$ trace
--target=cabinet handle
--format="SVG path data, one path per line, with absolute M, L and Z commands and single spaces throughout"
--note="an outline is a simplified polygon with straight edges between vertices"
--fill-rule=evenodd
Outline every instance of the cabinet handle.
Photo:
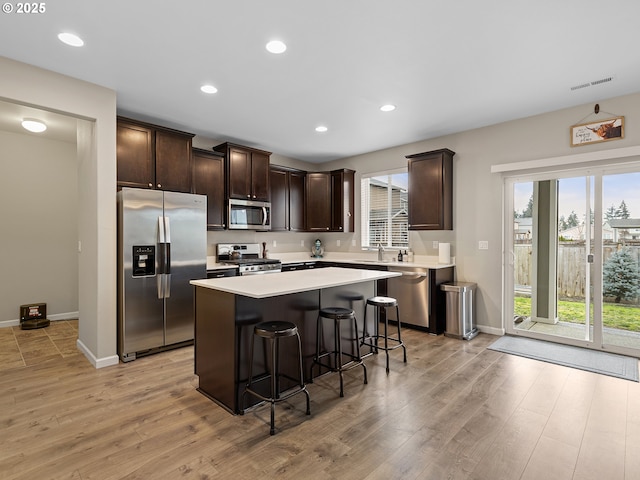
M 162 188 L 162 185 L 161 184 L 157 184 L 157 188 Z
M 351 217 L 352 216 L 351 212 L 347 212 L 348 217 Z
M 152 183 L 148 183 L 148 187 L 152 188 L 153 186 L 153 184 Z
M 247 198 L 251 198 L 251 195 L 249 194 L 248 193 Z

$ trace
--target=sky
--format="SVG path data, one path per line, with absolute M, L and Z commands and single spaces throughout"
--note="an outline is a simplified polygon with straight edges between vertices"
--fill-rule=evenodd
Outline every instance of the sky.
M 616 209 L 624 199 L 631 217 L 632 218 L 640 218 L 640 172 L 615 175 L 607 175 L 603 177 L 603 214 L 612 204 Z M 573 178 L 560 179 L 559 216 L 568 217 L 573 210 L 581 221 L 586 210 L 585 200 L 586 184 L 585 177 L 575 177 Z M 514 208 L 520 214 L 526 207 L 533 190 L 533 182 L 514 184 Z

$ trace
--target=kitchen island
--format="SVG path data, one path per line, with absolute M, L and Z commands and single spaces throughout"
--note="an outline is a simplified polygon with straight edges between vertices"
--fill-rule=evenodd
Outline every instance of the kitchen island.
M 190 282 L 195 288 L 195 372 L 199 378 L 199 391 L 233 413 L 239 413 L 241 409 L 239 402 L 248 374 L 248 362 L 250 345 L 253 340 L 253 327 L 257 322 L 279 320 L 292 322 L 298 327 L 302 342 L 304 371 L 308 381 L 316 342 L 316 321 L 319 307 L 340 306 L 355 309 L 360 331 L 364 314 L 364 299 L 377 295 L 377 281 L 401 275 L 395 272 L 330 267 L 316 270 L 306 270 L 266 274 L 196 280 Z M 297 351 L 292 342 L 289 349 L 285 343 L 281 350 L 280 371 L 295 378 L 297 370 Z M 254 374 L 266 371 L 266 360 L 261 342 L 255 341 Z M 350 352 L 350 340 L 356 333 L 351 330 L 351 325 L 345 325 L 341 332 L 345 352 Z M 333 328 L 325 328 L 324 340 L 330 345 Z M 257 388 L 268 389 L 268 381 L 263 381 Z

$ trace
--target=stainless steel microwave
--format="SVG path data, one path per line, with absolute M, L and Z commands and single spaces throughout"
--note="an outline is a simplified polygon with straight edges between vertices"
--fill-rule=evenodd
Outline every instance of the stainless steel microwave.
M 258 230 L 270 230 L 271 208 L 271 204 L 267 202 L 233 199 L 229 199 L 228 216 L 229 222 L 229 229 Z

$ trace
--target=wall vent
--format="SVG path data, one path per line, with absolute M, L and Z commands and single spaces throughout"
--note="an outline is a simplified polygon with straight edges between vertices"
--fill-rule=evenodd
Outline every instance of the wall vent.
M 573 91 L 593 86 L 604 84 L 612 81 L 614 78 L 613 76 L 609 76 L 604 78 L 586 83 L 581 84 L 574 86 L 571 87 L 570 90 Z

